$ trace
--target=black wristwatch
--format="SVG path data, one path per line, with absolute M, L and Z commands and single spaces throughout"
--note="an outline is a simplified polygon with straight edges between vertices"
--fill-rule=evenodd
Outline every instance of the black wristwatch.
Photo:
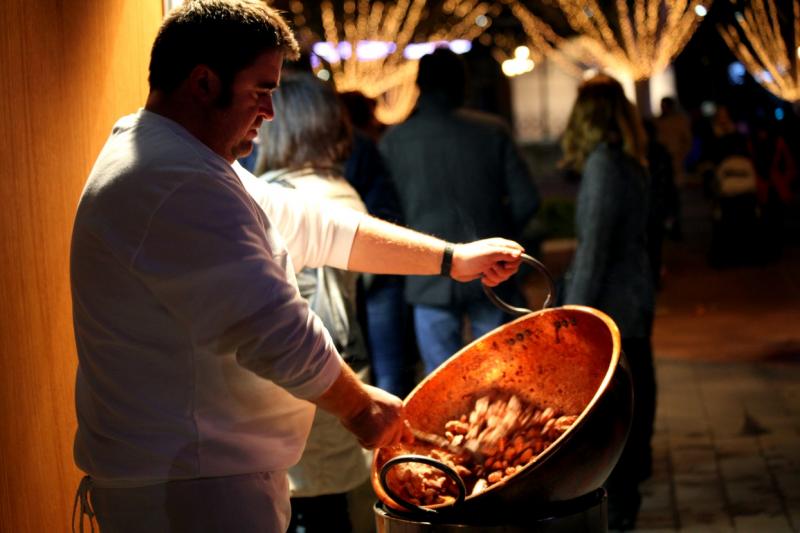
M 454 245 L 448 242 L 445 247 L 442 259 L 440 271 L 440 276 L 450 277 L 451 272 L 454 249 Z

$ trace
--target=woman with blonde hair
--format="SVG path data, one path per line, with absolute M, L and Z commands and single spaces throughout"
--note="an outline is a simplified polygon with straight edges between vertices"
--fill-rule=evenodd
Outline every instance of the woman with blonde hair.
M 650 338 L 654 307 L 654 287 L 648 258 L 647 237 L 650 192 L 646 164 L 646 143 L 641 121 L 634 107 L 627 99 L 619 82 L 607 75 L 597 75 L 581 85 L 562 140 L 564 154 L 563 165 L 581 176 L 576 206 L 577 248 L 564 284 L 564 303 L 590 306 L 602 310 L 613 318 L 620 330 L 623 348 L 633 375 L 635 400 L 633 424 L 625 450 L 606 485 L 609 493 L 609 525 L 611 529 L 630 529 L 634 526 L 640 502 L 638 484 L 650 474 L 650 444 L 655 408 L 655 385 Z

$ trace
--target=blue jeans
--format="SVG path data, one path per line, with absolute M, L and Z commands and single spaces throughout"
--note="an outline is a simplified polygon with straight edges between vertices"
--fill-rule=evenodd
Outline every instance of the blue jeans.
M 424 363 L 426 375 L 434 370 L 463 346 L 463 336 L 464 316 L 468 317 L 474 338 L 478 338 L 508 321 L 511 317 L 487 300 L 468 303 L 456 308 L 443 308 L 420 305 L 414 306 L 414 323 L 420 355 Z
M 413 350 L 407 349 L 406 332 L 407 317 L 406 312 L 407 305 L 403 296 L 404 282 L 400 276 L 376 276 L 366 294 L 367 328 L 367 338 L 370 352 L 374 384 L 378 387 L 402 398 L 413 388 L 414 373 L 413 369 L 414 365 Z

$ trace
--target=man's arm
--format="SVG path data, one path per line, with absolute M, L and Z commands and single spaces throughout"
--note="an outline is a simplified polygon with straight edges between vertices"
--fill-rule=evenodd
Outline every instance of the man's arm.
M 347 364 L 343 362 L 340 375 L 324 393 L 311 401 L 321 408 L 338 417 L 343 426 L 355 435 L 362 446 L 369 449 L 381 447 L 399 442 L 405 435 L 405 430 L 402 403 L 399 398 L 376 387 L 364 384 Z
M 380 274 L 419 275 L 439 275 L 445 247 L 448 243 L 440 239 L 371 217 L 366 217 L 359 225 L 351 250 L 348 266 L 350 270 Z M 484 284 L 494 286 L 505 280 L 516 272 L 519 266 L 522 247 L 514 241 L 498 238 L 491 238 L 463 244 L 455 244 L 450 276 L 455 280 L 466 281 L 482 278 Z

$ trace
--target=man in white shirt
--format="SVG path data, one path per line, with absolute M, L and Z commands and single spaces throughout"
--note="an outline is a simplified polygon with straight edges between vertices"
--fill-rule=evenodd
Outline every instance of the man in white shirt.
M 150 92 L 145 108 L 117 122 L 89 177 L 75 217 L 71 254 L 74 326 L 79 359 L 76 387 L 78 426 L 75 442 L 75 463 L 88 474 L 80 488 L 82 508 L 88 510 L 88 489 L 102 531 L 285 531 L 290 513 L 285 470 L 299 459 L 317 405 L 338 417 L 366 448 L 395 444 L 404 434 L 401 400 L 361 382 L 339 357 L 327 332 L 298 293 L 294 272 L 305 266 L 326 265 L 360 271 L 400 274 L 444 274 L 463 281 L 482 277 L 486 285 L 496 285 L 517 271 L 521 247 L 499 238 L 454 245 L 344 209 L 311 202 L 288 190 L 274 189 L 254 180 L 234 161 L 249 152 L 261 122 L 273 118 L 271 94 L 279 86 L 281 63 L 298 55 L 297 43 L 280 15 L 259 1 L 191 1 L 167 16 L 153 46 L 150 69 Z

